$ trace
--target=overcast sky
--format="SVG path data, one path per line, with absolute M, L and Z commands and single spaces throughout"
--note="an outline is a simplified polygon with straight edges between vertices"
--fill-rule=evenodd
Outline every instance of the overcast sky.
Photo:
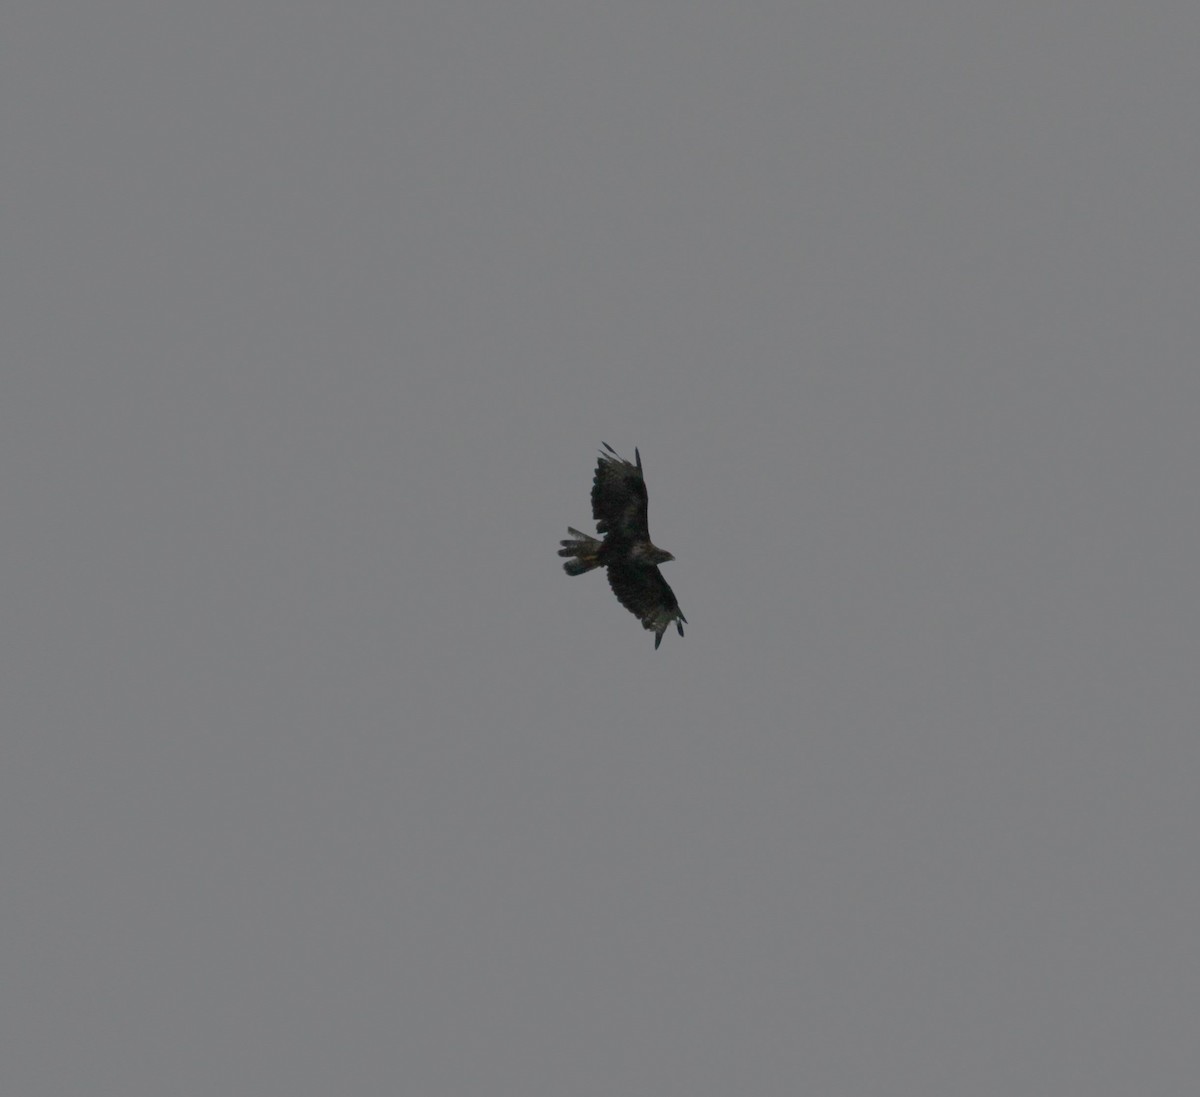
M 0 494 L 0 1090 L 15 1097 L 214 1095 L 221 1097 L 760 1097 L 1179 1097 L 1200 1078 L 1200 516 L 1200 8 L 1188 3 L 863 0 L 843 3 L 17 2 L 1 23 Z M 568 524 L 590 529 L 590 479 L 601 440 L 645 462 L 652 532 L 689 625 L 658 649 L 596 574 L 567 579 L 555 550 Z

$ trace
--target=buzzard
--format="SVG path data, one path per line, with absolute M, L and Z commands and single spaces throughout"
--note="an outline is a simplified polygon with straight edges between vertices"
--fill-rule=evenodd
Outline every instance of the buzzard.
M 645 629 L 655 632 L 655 649 L 673 621 L 681 638 L 686 620 L 671 589 L 661 574 L 657 565 L 674 559 L 673 555 L 657 547 L 650 541 L 647 515 L 648 499 L 639 452 L 635 449 L 636 465 L 622 458 L 606 443 L 602 443 L 607 453 L 601 451 L 594 478 L 591 496 L 593 514 L 598 532 L 605 535 L 602 541 L 569 527 L 570 539 L 561 541 L 560 556 L 570 558 L 563 566 L 568 575 L 579 575 L 598 567 L 606 567 L 610 586 L 621 604 L 640 619 Z

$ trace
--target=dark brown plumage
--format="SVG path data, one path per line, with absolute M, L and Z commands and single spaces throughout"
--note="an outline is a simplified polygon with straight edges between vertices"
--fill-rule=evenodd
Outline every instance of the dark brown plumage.
M 599 457 L 592 487 L 592 509 L 598 532 L 605 535 L 602 541 L 569 527 L 572 539 L 562 540 L 559 555 L 570 558 L 563 566 L 568 575 L 579 575 L 598 567 L 606 567 L 610 586 L 620 603 L 638 618 L 646 629 L 655 632 L 655 649 L 673 621 L 681 638 L 686 620 L 670 587 L 662 576 L 657 565 L 675 559 L 671 554 L 652 544 L 648 531 L 648 499 L 639 452 L 635 447 L 636 465 L 621 458 L 607 443 L 603 443 L 605 451 Z

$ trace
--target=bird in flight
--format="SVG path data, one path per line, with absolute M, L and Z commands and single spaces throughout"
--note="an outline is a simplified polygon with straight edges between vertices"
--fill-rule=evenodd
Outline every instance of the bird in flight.
M 622 458 L 606 443 L 602 443 L 606 452 L 600 452 L 591 493 L 593 516 L 603 541 L 568 526 L 571 538 L 561 541 L 560 556 L 569 558 L 563 566 L 568 575 L 579 575 L 598 567 L 606 567 L 610 586 L 620 603 L 640 620 L 644 628 L 655 633 L 655 649 L 672 621 L 682 638 L 685 619 L 673 592 L 661 574 L 657 565 L 674 559 L 673 555 L 655 546 L 650 539 L 648 529 L 648 498 L 639 451 L 635 448 L 636 465 Z

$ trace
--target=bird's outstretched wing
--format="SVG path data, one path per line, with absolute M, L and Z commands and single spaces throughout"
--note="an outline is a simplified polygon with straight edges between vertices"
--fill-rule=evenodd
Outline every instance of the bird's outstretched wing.
M 640 619 L 645 629 L 655 632 L 655 648 L 657 649 L 667 628 L 674 622 L 680 636 L 684 635 L 683 625 L 686 621 L 673 592 L 657 566 L 631 563 L 613 563 L 607 570 L 609 583 L 620 604 Z
M 643 475 L 639 452 L 635 449 L 636 465 L 620 457 L 607 443 L 603 443 L 608 453 L 602 452 L 598 460 L 592 488 L 592 509 L 598 532 L 609 535 L 611 539 L 622 542 L 636 542 L 649 541 L 648 524 L 648 495 Z

